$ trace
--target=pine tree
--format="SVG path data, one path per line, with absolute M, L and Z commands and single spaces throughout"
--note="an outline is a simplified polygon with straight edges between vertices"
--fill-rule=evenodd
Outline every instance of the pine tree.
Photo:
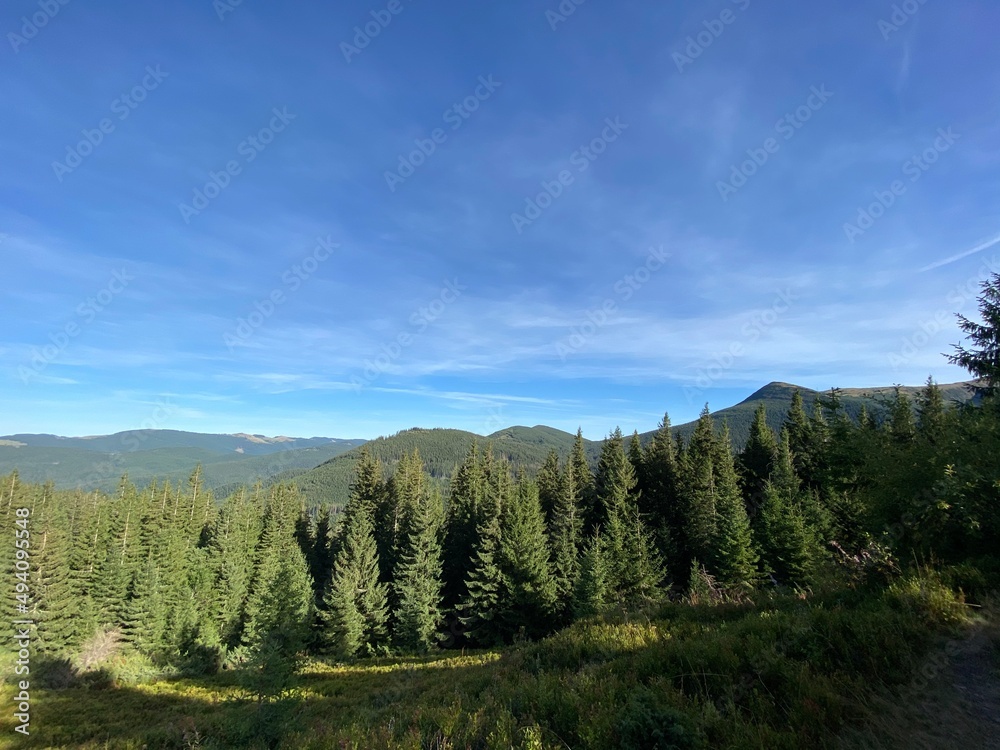
M 579 572 L 579 560 L 582 542 L 583 524 L 582 512 L 578 501 L 572 461 L 568 461 L 560 477 L 559 491 L 556 498 L 548 530 L 549 546 L 551 550 L 552 568 L 556 591 L 557 601 L 562 612 L 566 613 L 571 602 Z
M 441 548 L 438 538 L 442 514 L 439 495 L 422 493 L 414 505 L 410 507 L 404 521 L 403 545 L 394 575 L 398 607 L 395 612 L 395 626 L 394 639 L 399 648 L 406 652 L 426 652 L 436 645 L 441 622 L 442 580 Z
M 753 518 L 762 501 L 764 485 L 770 476 L 777 452 L 777 442 L 773 431 L 767 423 L 766 406 L 761 402 L 755 411 L 748 440 L 738 459 L 738 464 L 742 478 L 744 495 L 747 501 L 748 514 Z
M 765 484 L 764 499 L 760 514 L 759 535 L 763 572 L 774 576 L 779 582 L 795 586 L 808 585 L 814 566 L 814 553 L 816 542 L 810 531 L 794 497 L 789 495 L 787 488 L 769 481 Z
M 605 526 L 612 511 L 616 508 L 627 504 L 637 489 L 637 481 L 634 468 L 626 455 L 621 430 L 617 427 L 604 442 L 595 479 L 596 506 L 595 511 L 594 526 Z
M 910 400 L 897 385 L 894 389 L 894 396 L 890 404 L 890 410 L 888 428 L 890 439 L 895 445 L 904 446 L 912 442 L 916 435 L 916 424 Z
M 596 511 L 595 506 L 595 497 L 594 478 L 587 458 L 581 429 L 578 427 L 570 457 L 573 468 L 573 475 L 576 488 L 576 494 L 581 510 L 586 532 L 591 533 L 595 527 L 594 520 Z
M 944 400 L 940 389 L 930 376 L 917 398 L 918 408 L 918 431 L 922 440 L 931 444 L 935 444 L 941 441 L 946 429 Z
M 558 500 L 561 490 L 561 482 L 558 455 L 553 448 L 548 454 L 537 476 L 537 481 L 540 503 L 547 524 L 551 524 L 553 512 Z
M 455 473 L 451 481 L 444 539 L 443 571 L 445 607 L 449 609 L 456 607 L 467 595 L 465 583 L 473 564 L 477 540 L 477 526 L 486 492 L 486 480 L 477 445 L 473 442 L 464 460 Z
M 717 457 L 716 440 L 711 416 L 706 405 L 700 416 L 681 461 L 682 475 L 681 489 L 683 510 L 679 560 L 680 570 L 690 569 L 691 560 L 697 558 L 703 560 L 711 558 L 716 534 L 716 482 L 714 464 Z
M 967 349 L 960 345 L 954 345 L 955 354 L 948 356 L 949 363 L 962 366 L 982 382 L 976 387 L 982 395 L 995 395 L 1000 387 L 1000 273 L 996 273 L 982 284 L 982 291 L 977 299 L 982 322 L 978 323 L 958 314 L 959 326 L 970 340 L 973 348 Z
M 605 610 L 610 592 L 609 588 L 607 564 L 604 558 L 602 539 L 598 531 L 588 542 L 581 559 L 580 574 L 574 591 L 573 612 L 578 619 L 598 614 Z
M 387 639 L 388 601 L 387 585 L 381 582 L 376 544 L 371 519 L 372 509 L 362 487 L 358 486 L 352 493 L 345 512 L 345 522 L 342 533 L 342 540 L 334 562 L 330 584 L 324 599 L 324 638 L 329 647 L 339 656 L 348 658 L 360 655 L 372 655 L 383 651 Z
M 209 549 L 209 561 L 214 572 L 215 586 L 215 597 L 211 610 L 221 642 L 228 648 L 234 648 L 241 642 L 244 615 L 254 569 L 254 562 L 263 529 L 263 516 L 244 487 L 225 500 L 216 523 Z
M 504 578 L 505 604 L 503 616 L 506 634 L 523 634 L 529 637 L 538 637 L 549 633 L 556 603 L 556 587 L 553 579 L 545 530 L 545 522 L 540 505 L 537 486 L 522 475 L 517 483 L 515 491 L 502 517 L 502 528 L 500 542 L 500 565 Z
M 466 635 L 476 644 L 487 647 L 497 645 L 503 642 L 505 631 L 501 618 L 505 602 L 505 581 L 500 563 L 501 525 L 499 514 L 489 517 L 478 529 L 479 540 L 473 557 L 471 570 L 465 584 L 467 595 L 459 608 L 461 622 L 467 628 Z
M 250 686 L 260 695 L 278 694 L 286 687 L 299 665 L 307 644 L 313 610 L 313 587 L 305 557 L 292 534 L 288 535 L 265 552 L 247 608 L 248 615 L 245 634 L 245 640 L 249 653 Z
M 721 585 L 743 592 L 754 586 L 758 556 L 754 548 L 748 516 L 738 485 L 731 449 L 728 427 L 725 427 L 721 439 L 715 443 L 716 454 L 713 465 L 716 472 L 716 531 L 713 548 L 712 569 Z
M 671 563 L 677 563 L 677 547 L 682 521 L 679 499 L 679 466 L 668 414 L 665 413 L 657 431 L 653 436 L 645 455 L 646 481 L 647 485 L 639 496 L 639 509 L 648 520 L 651 529 L 656 537 L 659 548 L 669 559 Z

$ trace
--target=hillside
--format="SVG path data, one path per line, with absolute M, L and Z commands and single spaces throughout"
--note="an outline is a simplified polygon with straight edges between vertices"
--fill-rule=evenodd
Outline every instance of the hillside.
M 576 436 L 546 426 L 524 427 L 517 426 L 503 429 L 487 436 L 481 436 L 467 431 L 439 428 L 432 429 L 412 428 L 388 437 L 381 437 L 368 442 L 366 446 L 390 471 L 402 456 L 418 450 L 431 480 L 443 487 L 458 464 L 463 460 L 474 440 L 481 446 L 492 443 L 495 456 L 507 458 L 515 468 L 523 468 L 531 474 L 538 470 L 550 450 L 554 449 L 562 456 L 567 455 Z M 289 472 L 275 477 L 274 481 L 294 479 L 311 505 L 326 503 L 341 505 L 346 502 L 359 450 L 355 448 L 341 454 L 306 472 Z M 595 462 L 600 450 L 600 443 L 585 440 L 588 456 Z
M 736 405 L 712 412 L 713 420 L 718 427 L 727 422 L 730 429 L 734 450 L 740 450 L 747 440 L 754 412 L 762 403 L 767 411 L 769 425 L 775 430 L 779 430 L 789 409 L 796 389 L 801 394 L 807 411 L 811 411 L 813 404 L 818 397 L 829 398 L 830 392 L 821 392 L 787 383 L 775 381 L 761 388 Z M 879 419 L 884 411 L 884 402 L 892 397 L 895 386 L 861 389 L 840 389 L 841 402 L 846 412 L 852 419 L 856 419 L 865 405 L 874 419 Z M 954 383 L 939 386 L 946 403 L 964 403 L 975 399 L 969 383 Z M 675 431 L 687 439 L 693 431 L 696 421 L 673 427 Z M 923 386 L 901 386 L 900 390 L 912 400 Z M 644 444 L 653 436 L 653 431 L 639 435 Z
M 137 484 L 145 484 L 154 478 L 176 481 L 185 480 L 198 464 L 202 464 L 205 486 L 214 489 L 265 479 L 286 470 L 311 468 L 364 442 L 357 439 L 310 438 L 267 438 L 244 435 L 215 435 L 167 430 L 125 431 L 114 435 L 79 438 L 50 435 L 11 435 L 0 438 L 0 474 L 17 470 L 25 481 L 38 482 L 52 481 L 57 488 L 72 488 L 112 490 L 125 473 Z
M 17 469 L 26 482 L 54 481 L 56 487 L 113 490 L 124 473 L 140 486 L 154 479 L 182 481 L 201 463 L 205 485 L 221 496 L 259 479 L 269 483 L 295 480 L 311 505 L 327 502 L 338 506 L 346 501 L 359 446 L 366 441 L 357 439 L 269 437 L 245 434 L 208 434 L 169 430 L 132 430 L 104 436 L 78 437 L 25 434 L 0 436 L 0 474 Z M 482 445 L 492 441 L 495 453 L 533 475 L 553 448 L 564 459 L 572 447 L 574 435 L 546 425 L 507 427 L 484 437 L 463 430 L 414 428 L 368 442 L 371 450 L 390 471 L 401 456 L 418 449 L 432 480 L 442 488 L 475 439 Z M 712 413 L 715 424 L 728 423 L 735 451 L 743 448 L 755 409 L 764 403 L 771 426 L 779 430 L 797 389 L 809 410 L 822 393 L 783 382 L 771 382 L 733 406 Z M 877 387 L 868 389 L 843 389 L 840 396 L 848 414 L 856 418 L 864 404 L 877 419 L 894 388 Z M 962 403 L 973 398 L 966 382 L 939 386 L 946 401 Z M 603 442 L 586 440 L 585 445 L 589 459 L 595 465 Z M 696 422 L 674 426 L 674 432 L 688 439 Z M 912 398 L 919 389 L 918 385 L 900 388 Z M 639 435 L 644 444 L 651 439 L 653 431 Z
M 164 448 L 196 448 L 219 454 L 235 453 L 241 455 L 264 455 L 289 450 L 320 446 L 332 442 L 346 442 L 338 439 L 324 437 L 296 438 L 282 436 L 272 437 L 244 433 L 230 434 L 217 434 L 161 429 L 123 431 L 109 435 L 66 437 L 48 434 L 19 434 L 0 436 L 0 444 L 9 443 L 32 447 L 61 448 L 76 448 L 89 451 L 112 453 L 146 451 Z
M 516 468 L 523 468 L 531 475 L 537 470 L 550 450 L 555 449 L 563 459 L 569 454 L 575 435 L 546 426 L 513 426 L 484 437 L 460 430 L 412 428 L 388 437 L 381 437 L 368 443 L 369 449 L 391 470 L 401 456 L 418 449 L 430 476 L 443 487 L 454 468 L 461 462 L 474 438 L 482 445 L 489 441 L 493 443 L 495 454 L 506 456 Z M 779 431 L 797 389 L 809 411 L 816 399 L 827 394 L 782 382 L 772 382 L 758 390 L 739 403 L 712 413 L 716 426 L 728 423 L 735 451 L 741 450 L 747 439 L 754 412 L 761 403 L 766 407 L 769 425 Z M 294 480 L 303 491 L 310 505 L 325 503 L 340 505 L 346 502 L 358 450 L 354 449 L 343 453 L 309 471 L 295 471 L 276 476 L 273 481 Z M 841 400 L 847 413 L 856 419 L 864 404 L 876 419 L 882 414 L 884 401 L 891 396 L 894 387 L 877 388 L 841 390 Z M 965 382 L 940 386 L 945 400 L 951 402 L 965 402 L 973 397 Z M 584 441 L 591 464 L 595 466 L 603 441 Z M 687 439 L 694 429 L 696 421 L 674 426 L 673 431 Z M 900 388 L 912 398 L 920 390 L 919 386 Z M 646 445 L 653 435 L 653 431 L 640 434 L 640 440 Z

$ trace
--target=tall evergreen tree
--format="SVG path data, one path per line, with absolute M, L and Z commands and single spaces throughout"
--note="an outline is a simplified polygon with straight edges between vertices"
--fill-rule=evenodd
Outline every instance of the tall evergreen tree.
M 212 608 L 212 614 L 222 642 L 227 648 L 235 648 L 242 640 L 244 615 L 254 569 L 256 554 L 263 528 L 263 514 L 244 487 L 225 500 L 219 514 L 209 550 L 215 581 L 215 598 Z
M 578 619 L 601 613 L 607 606 L 610 593 L 607 564 L 604 558 L 602 537 L 598 531 L 589 539 L 581 558 L 581 571 L 574 591 L 573 612 Z
M 923 441 L 932 444 L 938 443 L 942 438 L 945 432 L 945 409 L 944 400 L 940 389 L 930 376 L 926 384 L 917 397 L 918 411 L 918 429 L 920 437 Z
M 889 421 L 887 425 L 890 438 L 895 445 L 907 445 L 916 437 L 916 424 L 911 402 L 907 395 L 901 391 L 899 387 L 895 387 L 890 407 Z
M 633 467 L 637 482 L 637 494 L 641 494 L 647 490 L 648 486 L 645 455 L 638 432 L 634 430 L 629 442 L 627 454 L 630 461 Z
M 754 548 L 749 521 L 743 499 L 739 489 L 731 448 L 728 427 L 725 427 L 721 439 L 715 443 L 715 456 L 713 464 L 716 472 L 716 528 L 712 559 L 712 568 L 718 581 L 724 586 L 738 590 L 748 590 L 755 584 L 757 555 Z
M 671 564 L 677 562 L 677 542 L 682 524 L 682 515 L 679 498 L 679 486 L 680 471 L 669 416 L 666 412 L 645 453 L 646 485 L 639 497 L 639 509 L 649 521 L 650 527 L 657 539 L 659 548 L 668 558 Z
M 785 420 L 783 428 L 788 434 L 792 453 L 796 462 L 795 467 L 798 474 L 809 486 L 818 486 L 817 465 L 817 444 L 813 423 L 806 414 L 802 397 L 797 389 L 793 394 L 791 406 Z
M 373 494 L 380 487 L 381 479 L 374 470 L 378 465 L 362 457 L 359 461 L 357 480 L 352 486 L 351 495 L 345 510 L 340 544 L 335 558 L 329 586 L 324 597 L 323 625 L 323 640 L 339 656 L 348 658 L 360 655 L 371 655 L 384 650 L 388 636 L 388 585 L 381 580 L 377 546 L 372 521 L 374 510 Z
M 605 526 L 613 510 L 617 507 L 626 505 L 637 490 L 637 481 L 634 468 L 625 453 L 623 437 L 620 428 L 616 428 L 604 442 L 595 479 L 596 506 L 592 526 Z
M 557 503 L 561 489 L 561 480 L 558 455 L 553 448 L 548 454 L 538 473 L 537 482 L 540 502 L 546 523 L 551 523 L 553 511 Z
M 814 568 L 816 542 L 808 527 L 794 495 L 789 494 L 788 487 L 768 481 L 765 485 L 765 495 L 760 514 L 759 531 L 759 544 L 762 554 L 761 560 L 763 572 L 771 575 L 781 583 L 795 586 L 808 585 Z
M 550 632 L 556 601 L 556 588 L 551 569 L 544 519 L 539 501 L 537 486 L 522 475 L 518 481 L 512 498 L 502 515 L 502 528 L 500 542 L 500 563 L 504 578 L 505 604 L 503 617 L 507 634 L 523 634 L 534 638 Z
M 576 488 L 576 494 L 584 520 L 585 530 L 589 533 L 594 529 L 595 507 L 595 497 L 594 478 L 587 457 L 581 429 L 578 428 L 569 460 L 573 466 L 573 475 Z
M 947 356 L 950 363 L 960 365 L 981 381 L 976 388 L 984 395 L 994 396 L 1000 388 L 1000 273 L 995 273 L 982 284 L 982 290 L 978 298 L 978 306 L 982 322 L 977 322 L 958 314 L 959 326 L 971 342 L 971 348 L 955 345 L 955 354 Z
M 426 652 L 437 644 L 441 622 L 442 580 L 441 547 L 439 541 L 439 529 L 442 518 L 440 497 L 436 494 L 421 493 L 409 507 L 404 520 L 404 539 L 394 577 L 398 606 L 396 610 L 394 640 L 404 652 Z
M 382 650 L 388 637 L 387 623 L 388 617 L 387 586 L 379 580 L 378 558 L 371 522 L 367 516 L 357 513 L 352 516 L 347 524 L 342 543 L 334 562 L 333 572 L 324 601 L 324 640 L 335 654 L 347 658 L 362 655 L 374 655 Z
M 743 450 L 739 455 L 738 462 L 748 513 L 753 519 L 762 501 L 764 486 L 770 476 L 777 454 L 777 443 L 773 430 L 768 426 L 765 406 L 762 402 L 755 410 L 748 440 Z
M 451 480 L 444 538 L 443 572 L 445 604 L 446 609 L 455 608 L 467 595 L 465 584 L 469 573 L 473 566 L 477 542 L 477 529 L 486 493 L 486 479 L 477 444 L 473 442 L 463 462 L 458 468 Z
M 277 694 L 285 688 L 301 662 L 308 640 L 313 609 L 313 587 L 305 557 L 291 532 L 265 550 L 247 608 L 248 616 L 244 638 L 249 651 L 248 669 L 251 676 L 250 684 L 260 694 Z
M 576 493 L 577 489 L 572 460 L 567 462 L 561 475 L 559 489 L 548 528 L 549 546 L 551 550 L 553 576 L 555 584 L 557 600 L 560 608 L 564 614 L 568 612 L 579 573 L 580 556 L 582 544 L 583 522 L 582 513 Z
M 488 517 L 478 529 L 478 540 L 470 572 L 465 584 L 467 593 L 460 607 L 460 619 L 466 629 L 466 635 L 476 644 L 482 646 L 493 646 L 502 643 L 505 633 L 502 617 L 506 595 L 504 575 L 501 565 L 501 538 L 502 530 L 500 516 L 496 514 Z
M 693 559 L 705 560 L 711 558 L 716 534 L 716 482 L 714 464 L 717 457 L 716 440 L 711 416 L 706 405 L 700 416 L 681 461 L 682 473 L 681 491 L 683 514 L 683 525 L 680 536 L 679 570 L 689 570 Z

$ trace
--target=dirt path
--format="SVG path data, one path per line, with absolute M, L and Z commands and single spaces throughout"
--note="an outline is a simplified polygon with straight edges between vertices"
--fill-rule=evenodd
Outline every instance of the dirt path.
M 950 641 L 926 659 L 914 681 L 892 698 L 878 698 L 871 707 L 873 719 L 863 728 L 844 732 L 838 750 L 1000 750 L 1000 628 L 986 623 L 975 626 L 963 639 Z

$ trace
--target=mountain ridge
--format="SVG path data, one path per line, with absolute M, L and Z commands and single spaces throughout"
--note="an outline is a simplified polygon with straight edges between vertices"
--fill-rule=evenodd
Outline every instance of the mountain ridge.
M 572 447 L 575 434 L 539 423 L 530 427 L 516 424 L 485 435 L 457 429 L 415 427 L 372 440 L 316 437 L 300 438 L 242 433 L 198 433 L 175 430 L 131 430 L 100 436 L 76 437 L 23 433 L 0 436 L 0 474 L 18 468 L 26 481 L 54 481 L 57 487 L 112 490 L 124 472 L 139 484 L 157 479 L 184 480 L 200 462 L 206 487 L 224 493 L 258 480 L 266 482 L 296 481 L 312 506 L 323 502 L 339 505 L 346 501 L 358 450 L 364 444 L 391 470 L 402 455 L 419 449 L 430 475 L 442 488 L 474 441 L 483 446 L 492 442 L 494 452 L 533 475 L 552 449 L 564 460 Z M 782 381 L 771 381 L 739 402 L 711 413 L 717 428 L 728 424 L 734 449 L 739 451 L 747 438 L 754 411 L 763 403 L 772 429 L 779 430 L 796 390 L 809 410 L 817 398 L 830 397 L 830 391 L 821 392 Z M 877 419 L 884 400 L 897 386 L 881 386 L 869 388 L 837 389 L 846 412 L 855 419 L 864 405 Z M 964 402 L 975 400 L 970 381 L 940 385 L 945 401 Z M 588 459 L 595 465 L 604 440 L 583 440 Z M 696 426 L 697 420 L 672 426 L 673 433 L 687 439 Z M 898 386 L 910 398 L 923 386 Z M 639 433 L 640 441 L 646 445 L 656 432 Z

